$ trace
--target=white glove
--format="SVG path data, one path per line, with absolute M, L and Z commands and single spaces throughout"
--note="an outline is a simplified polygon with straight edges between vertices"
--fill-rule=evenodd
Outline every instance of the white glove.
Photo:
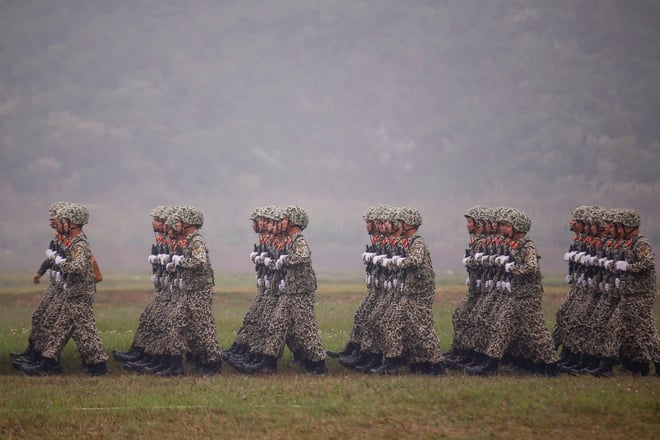
M 507 282 L 503 283 L 505 284 L 505 289 L 509 292 L 511 292 L 511 283 L 507 281 Z
M 620 278 L 615 278 L 615 286 L 616 288 L 620 288 L 620 284 L 621 282 Z
M 607 258 L 600 258 L 598 261 L 598 266 L 603 267 L 605 267 L 605 264 L 607 260 Z
M 497 264 L 501 266 L 508 262 L 510 258 L 510 256 L 506 255 L 501 255 L 503 256 L 498 256 L 495 261 L 496 261 Z
M 378 265 L 381 259 L 386 257 L 386 255 L 376 255 L 372 258 L 372 262 L 374 265 Z
M 615 264 L 616 269 L 622 271 L 627 271 L 628 266 L 628 262 L 626 261 L 617 261 Z
M 480 253 L 476 253 L 474 256 L 475 260 L 480 261 L 482 256 L 484 255 L 481 251 Z
M 578 252 L 573 255 L 573 261 L 577 263 L 580 263 L 581 259 L 581 257 L 585 255 L 585 252 Z
M 161 265 L 165 265 L 169 263 L 170 259 L 170 255 L 168 254 L 161 254 L 159 255 L 160 259 L 160 263 Z
M 511 267 L 515 266 L 515 263 L 513 262 L 509 262 L 511 263 L 506 263 L 504 267 L 505 267 L 505 272 L 509 273 L 511 268 Z
M 567 275 L 566 278 L 566 282 L 567 284 L 571 284 L 572 282 L 572 277 L 571 275 Z
M 176 267 L 174 263 L 172 262 L 170 262 L 166 264 L 166 270 L 171 273 L 176 271 Z
M 571 254 L 570 252 L 566 252 L 563 257 L 563 258 L 565 261 L 569 261 L 570 259 L 570 254 Z
M 588 257 L 588 264 L 594 266 L 596 262 L 598 259 L 598 257 L 596 256 L 592 256 Z
M 393 260 L 390 258 L 385 257 L 380 260 L 379 263 L 382 267 L 387 267 L 388 263 Z
M 157 285 L 158 283 L 158 276 L 155 274 L 154 273 L 151 277 L 151 280 L 154 285 Z
M 462 263 L 464 267 L 467 267 L 468 263 L 469 263 L 473 260 L 472 259 L 471 257 L 465 257 L 462 259 Z
M 58 254 L 57 252 L 49 248 L 50 249 L 46 249 L 45 254 L 47 259 L 54 260 Z
M 270 263 L 274 260 L 270 259 L 272 258 L 266 257 L 263 259 L 263 263 L 267 266 L 270 266 Z
M 606 260 L 603 265 L 604 268 L 608 270 L 612 270 L 613 268 L 614 260 Z
M 62 263 L 66 262 L 66 258 L 64 258 L 58 255 L 58 256 L 55 257 L 55 263 L 56 265 L 60 265 Z
M 255 262 L 255 257 L 259 254 L 256 252 L 251 252 L 250 255 L 250 261 Z
M 148 259 L 148 263 L 151 264 L 158 264 L 160 261 L 158 256 L 151 254 L 153 255 L 149 255 Z
M 396 265 L 399 267 L 401 267 L 403 262 L 406 261 L 407 258 L 401 257 L 398 261 L 397 259 Z
M 392 257 L 392 260 L 397 266 L 399 261 L 403 260 L 403 256 L 402 258 L 400 255 L 396 255 Z
M 579 263 L 586 266 L 587 264 L 588 266 L 589 256 L 588 254 L 582 253 L 579 258 Z
M 175 266 L 179 266 L 185 259 L 186 258 L 182 255 L 174 255 L 172 258 L 172 262 L 173 262 Z

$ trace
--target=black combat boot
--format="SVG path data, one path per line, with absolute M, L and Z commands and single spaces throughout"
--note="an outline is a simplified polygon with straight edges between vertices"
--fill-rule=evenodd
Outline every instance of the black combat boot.
M 575 375 L 583 375 L 590 374 L 591 371 L 599 368 L 600 362 L 600 358 L 594 356 L 588 355 L 584 355 L 583 360 L 580 364 L 570 370 L 568 374 Z
M 22 352 L 18 353 L 19 352 L 10 352 L 10 356 L 15 359 L 20 358 L 35 358 L 39 356 L 39 353 L 35 351 L 34 346 L 34 344 L 29 339 L 27 348 Z
M 58 360 L 42 357 L 40 357 L 39 361 L 35 363 L 31 364 L 26 364 L 22 365 L 20 369 L 25 375 L 32 376 L 44 376 L 58 374 L 62 374 L 62 369 L 60 364 Z
M 558 365 L 556 366 L 561 366 L 565 364 L 571 359 L 572 359 L 574 354 L 573 354 L 569 348 L 563 347 L 560 357 L 556 364 Z
M 246 372 L 253 374 L 272 374 L 276 373 L 277 369 L 277 363 L 278 359 L 276 357 L 272 356 L 263 355 L 260 362 L 255 364 L 250 364 L 248 369 L 246 365 Z
M 144 349 L 140 347 L 133 346 L 126 352 L 120 352 L 116 350 L 113 350 L 113 359 L 119 362 L 133 362 L 138 360 L 145 356 Z
M 353 353 L 355 351 L 359 351 L 360 347 L 361 346 L 357 343 L 353 342 L 348 342 L 344 348 L 340 351 L 336 352 L 328 350 L 326 352 L 329 357 L 334 358 L 336 359 L 340 357 L 349 355 Z
M 614 358 L 602 358 L 599 368 L 589 373 L 597 377 L 613 377 L 613 369 L 616 359 Z
M 649 363 L 648 361 L 634 361 L 632 362 L 631 363 L 631 370 L 634 376 L 639 376 L 643 377 L 648 376 L 650 372 L 650 368 Z
M 98 362 L 100 363 L 92 364 L 86 364 L 87 366 L 87 370 L 86 374 L 90 376 L 103 376 L 107 374 L 108 372 L 106 362 Z
M 313 375 L 326 375 L 328 371 L 326 365 L 325 358 L 318 361 L 312 361 L 307 359 L 303 359 L 300 363 L 300 367 L 306 374 Z
M 486 356 L 487 359 L 486 362 L 481 365 L 474 367 L 468 367 L 464 370 L 466 374 L 473 376 L 492 376 L 497 375 L 497 372 L 499 364 L 499 360 Z
M 355 366 L 354 370 L 361 373 L 365 373 L 369 372 L 373 368 L 378 368 L 382 363 L 382 353 L 368 353 L 365 361 Z
M 654 362 L 655 368 L 655 375 L 656 377 L 660 377 L 660 362 Z
M 140 371 L 143 373 L 156 373 L 167 369 L 170 367 L 171 359 L 171 355 L 155 355 L 152 360 L 150 364 L 143 367 Z
M 398 375 L 402 370 L 406 363 L 404 358 L 399 357 L 392 358 L 385 358 L 385 362 L 381 365 L 377 367 L 371 368 L 368 372 L 372 374 L 387 375 Z
M 351 369 L 355 368 L 355 366 L 365 362 L 367 359 L 369 354 L 365 352 L 360 351 L 356 351 L 349 355 L 339 357 L 338 362 L 343 366 L 347 368 Z
M 222 373 L 222 360 L 218 360 L 213 362 L 202 363 L 198 371 L 199 375 L 205 376 L 218 375 Z
M 124 368 L 128 371 L 132 371 L 141 372 L 145 367 L 149 367 L 154 365 L 155 356 L 150 355 L 145 353 L 143 357 L 135 361 L 129 361 L 124 364 Z
M 183 361 L 181 355 L 167 355 L 167 368 L 157 371 L 153 374 L 160 377 L 168 377 L 183 376 Z

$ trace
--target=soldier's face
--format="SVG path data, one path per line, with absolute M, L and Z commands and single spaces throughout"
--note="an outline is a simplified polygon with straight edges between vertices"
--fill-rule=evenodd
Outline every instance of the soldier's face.
M 513 236 L 513 227 L 511 223 L 505 222 L 503 222 L 499 224 L 499 233 L 505 237 L 510 238 L 514 237 Z
M 284 217 L 280 222 L 280 230 L 283 232 L 287 231 L 289 227 L 289 222 L 288 217 Z
M 388 221 L 383 223 L 384 233 L 387 234 L 391 234 L 392 232 L 392 223 Z
M 475 230 L 476 225 L 474 219 L 470 217 L 467 217 L 466 220 L 466 228 L 469 234 L 473 234 Z
M 366 221 L 365 222 L 365 226 L 367 234 L 369 235 L 373 234 L 374 230 L 374 222 L 369 220 L 368 220 Z
M 375 226 L 376 231 L 381 234 L 384 233 L 384 229 L 383 222 L 380 220 L 375 220 L 374 224 Z
M 401 235 L 403 232 L 403 222 L 401 221 L 396 221 L 393 225 L 393 231 L 395 235 Z
M 49 221 L 49 225 L 52 229 L 56 229 L 57 228 L 57 224 L 58 222 L 57 218 L 50 218 Z

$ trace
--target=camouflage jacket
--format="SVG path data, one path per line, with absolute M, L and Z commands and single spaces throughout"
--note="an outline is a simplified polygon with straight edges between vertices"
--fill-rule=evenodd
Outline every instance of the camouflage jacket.
M 71 242 L 66 253 L 66 261 L 59 264 L 59 269 L 63 275 L 65 283 L 64 294 L 67 297 L 76 297 L 86 295 L 93 296 L 96 290 L 95 278 L 92 266 L 92 252 L 90 246 L 84 233 L 80 233 Z
M 202 235 L 199 231 L 195 231 L 187 236 L 183 243 L 182 251 L 184 258 L 179 266 L 180 276 L 183 281 L 187 291 L 190 292 L 212 289 L 214 285 L 214 274 L 209 257 L 209 253 L 206 244 Z
M 626 251 L 627 270 L 620 273 L 621 281 L 621 295 L 650 295 L 655 296 L 656 288 L 656 281 L 655 258 L 652 248 L 646 237 L 639 235 L 631 240 L 625 242 L 630 246 Z
M 523 238 L 519 240 L 512 240 L 510 244 L 510 262 L 515 264 L 509 270 L 511 277 L 511 291 L 514 296 L 519 297 L 542 296 L 542 280 L 536 247 L 534 242 L 528 238 Z
M 431 296 L 435 294 L 435 275 L 432 264 L 430 251 L 422 236 L 416 233 L 407 240 L 407 245 L 406 257 L 402 262 L 400 268 L 405 274 L 402 278 L 404 283 L 403 294 L 411 296 L 426 295 Z
M 310 294 L 316 291 L 317 287 L 316 276 L 312 266 L 311 251 L 307 241 L 303 235 L 299 233 L 292 236 L 290 242 L 287 246 L 287 256 L 285 260 L 285 278 L 286 288 L 285 293 L 289 295 Z

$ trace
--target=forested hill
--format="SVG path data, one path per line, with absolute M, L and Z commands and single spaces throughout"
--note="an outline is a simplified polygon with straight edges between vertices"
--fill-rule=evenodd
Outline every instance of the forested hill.
M 311 213 L 310 235 L 318 267 L 329 270 L 359 270 L 360 243 L 366 241 L 360 215 L 369 204 L 416 205 L 425 216 L 422 231 L 434 253 L 434 264 L 441 270 L 458 270 L 466 236 L 462 213 L 473 204 L 520 206 L 533 218 L 532 236 L 542 250 L 544 267 L 562 271 L 561 253 L 571 238 L 566 228 L 570 211 L 581 203 L 640 209 L 644 233 L 660 247 L 660 2 L 653 0 L 487 0 L 424 1 L 352 0 L 210 1 L 138 0 L 88 1 L 0 0 L 0 261 L 3 271 L 34 269 L 50 236 L 46 220 L 47 207 L 55 200 L 76 200 L 88 205 L 93 215 L 88 229 L 93 246 L 109 270 L 142 270 L 151 239 L 148 213 L 155 204 L 192 204 L 206 213 L 205 229 L 216 265 L 227 271 L 249 270 L 246 256 L 253 238 L 246 218 L 254 206 L 299 203 Z

